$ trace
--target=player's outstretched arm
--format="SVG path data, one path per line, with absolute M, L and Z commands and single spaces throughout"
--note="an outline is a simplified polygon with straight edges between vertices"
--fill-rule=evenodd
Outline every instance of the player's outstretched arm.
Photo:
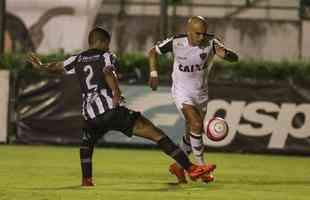
M 37 55 L 33 53 L 29 53 L 27 57 L 27 62 L 31 63 L 34 68 L 36 69 L 48 71 L 53 72 L 63 72 L 64 70 L 64 65 L 62 61 L 59 61 L 47 63 L 43 64 L 40 59 Z
M 157 53 L 155 47 L 151 48 L 148 54 L 149 60 L 149 68 L 150 74 L 149 81 L 149 85 L 152 89 L 153 90 L 157 90 L 157 89 L 159 82 L 157 68 L 158 68 L 157 61 Z
M 217 39 L 215 39 L 214 42 L 214 47 L 216 55 L 217 55 L 222 58 L 226 60 L 231 62 L 235 62 L 238 61 L 239 57 L 238 57 L 237 53 L 236 53 L 232 50 L 225 47 L 223 43 L 222 43 Z

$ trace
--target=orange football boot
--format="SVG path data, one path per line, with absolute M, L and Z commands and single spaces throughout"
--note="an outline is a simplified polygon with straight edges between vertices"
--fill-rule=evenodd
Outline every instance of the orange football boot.
M 190 178 L 194 181 L 198 180 L 197 179 L 202 177 L 203 175 L 208 174 L 213 171 L 215 170 L 216 166 L 217 165 L 211 164 L 208 164 L 204 165 L 192 165 L 188 171 L 187 172 Z
M 170 165 L 169 168 L 170 173 L 176 176 L 178 183 L 182 184 L 186 184 L 187 182 L 185 172 L 185 170 L 177 165 L 177 163 L 174 163 Z

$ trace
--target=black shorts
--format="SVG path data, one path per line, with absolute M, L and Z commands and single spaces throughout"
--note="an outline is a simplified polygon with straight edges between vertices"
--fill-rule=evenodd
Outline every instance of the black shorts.
M 125 134 L 126 136 L 131 137 L 133 134 L 133 128 L 135 124 L 136 119 L 140 117 L 141 113 L 129 109 L 123 106 L 118 107 L 110 110 L 102 114 L 97 116 L 96 118 L 89 120 L 86 121 L 86 128 L 87 132 L 91 134 L 93 136 L 99 137 L 105 134 L 106 132 L 111 131 L 119 131 Z

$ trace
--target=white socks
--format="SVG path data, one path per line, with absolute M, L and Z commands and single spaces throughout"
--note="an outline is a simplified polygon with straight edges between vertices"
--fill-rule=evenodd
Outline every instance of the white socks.
M 192 151 L 197 164 L 200 165 L 201 165 L 205 164 L 204 157 L 203 158 L 204 150 L 204 146 L 203 142 L 202 135 L 191 132 L 190 135 L 190 142 Z

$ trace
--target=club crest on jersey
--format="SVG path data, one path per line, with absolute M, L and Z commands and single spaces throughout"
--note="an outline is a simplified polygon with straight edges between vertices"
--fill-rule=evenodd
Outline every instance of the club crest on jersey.
M 205 59 L 207 56 L 207 54 L 205 53 L 201 53 L 200 56 L 201 59 L 204 60 L 205 60 Z

